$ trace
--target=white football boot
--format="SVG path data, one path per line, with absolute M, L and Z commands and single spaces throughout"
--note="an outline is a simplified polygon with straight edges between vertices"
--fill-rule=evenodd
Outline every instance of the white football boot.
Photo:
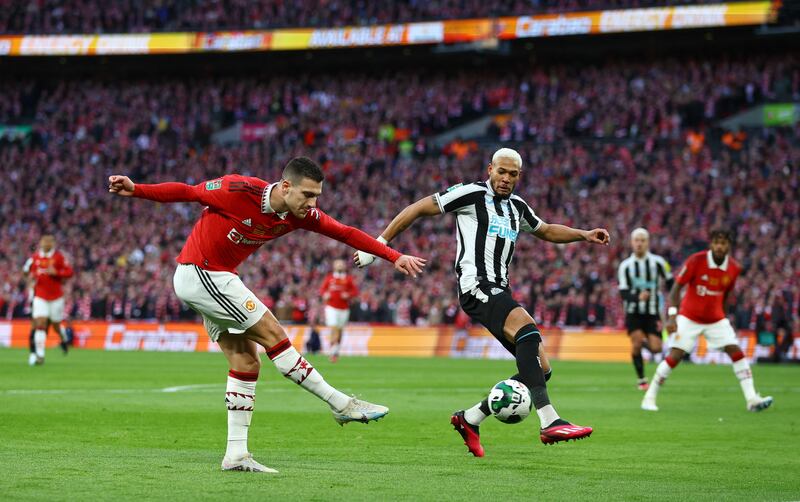
M 641 403 L 641 409 L 647 411 L 658 411 L 659 409 L 654 398 L 651 398 L 646 395 Z
M 753 412 L 757 412 L 762 411 L 768 408 L 772 405 L 773 401 L 773 397 L 771 396 L 762 397 L 758 394 L 757 397 L 747 403 L 747 410 Z
M 278 473 L 278 471 L 267 467 L 259 463 L 253 459 L 252 454 L 248 453 L 239 459 L 232 459 L 226 456 L 222 461 L 221 468 L 224 471 L 239 471 L 265 473 Z
M 370 421 L 377 420 L 387 415 L 389 411 L 387 407 L 374 404 L 352 397 L 347 405 L 342 411 L 331 410 L 335 421 L 342 426 L 346 423 L 354 421 L 365 423 Z

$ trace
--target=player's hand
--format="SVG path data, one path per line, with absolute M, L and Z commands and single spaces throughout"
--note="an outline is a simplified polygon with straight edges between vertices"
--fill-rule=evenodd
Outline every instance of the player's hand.
M 673 333 L 677 331 L 677 326 L 676 317 L 672 316 L 667 320 L 666 324 L 666 328 L 669 333 Z
M 417 274 L 421 273 L 426 264 L 426 260 L 418 257 L 407 255 L 403 255 L 395 261 L 394 264 L 395 269 L 407 275 L 410 275 L 416 279 Z
M 649 300 L 650 296 L 650 292 L 649 290 L 645 290 L 639 293 L 639 300 L 645 302 Z
M 135 185 L 128 176 L 115 175 L 109 176 L 109 192 L 119 195 L 129 197 L 133 195 L 135 187 Z
M 354 254 L 353 261 L 355 265 L 359 268 L 363 268 L 368 266 L 373 263 L 376 257 L 374 255 L 361 251 L 356 251 Z
M 606 245 L 610 245 L 610 236 L 607 230 L 602 228 L 597 228 L 585 232 L 584 237 L 586 241 L 593 243 Z

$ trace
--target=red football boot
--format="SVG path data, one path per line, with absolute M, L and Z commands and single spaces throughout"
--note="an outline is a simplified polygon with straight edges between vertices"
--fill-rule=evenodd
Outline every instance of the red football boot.
M 594 430 L 590 427 L 585 427 L 567 423 L 560 425 L 553 425 L 540 431 L 540 438 L 542 442 L 547 445 L 563 441 L 575 440 L 582 439 L 591 435 Z
M 451 417 L 451 423 L 456 431 L 460 433 L 470 453 L 477 457 L 484 457 L 484 450 L 480 443 L 479 431 L 479 427 L 469 424 L 464 417 L 464 411 L 462 410 L 454 413 Z

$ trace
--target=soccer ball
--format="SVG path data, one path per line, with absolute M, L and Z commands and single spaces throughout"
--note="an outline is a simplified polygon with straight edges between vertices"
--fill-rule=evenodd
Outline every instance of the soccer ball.
M 497 383 L 491 390 L 488 397 L 489 407 L 493 415 L 502 422 L 510 424 L 518 423 L 525 419 L 531 412 L 532 402 L 530 392 L 526 385 L 518 381 L 509 379 Z

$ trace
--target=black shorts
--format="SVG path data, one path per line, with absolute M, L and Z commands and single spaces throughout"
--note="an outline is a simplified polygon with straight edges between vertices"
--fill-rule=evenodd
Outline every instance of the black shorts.
M 513 299 L 510 290 L 489 284 L 479 286 L 479 292 L 462 294 L 458 297 L 462 308 L 473 320 L 483 325 L 511 354 L 515 354 L 515 345 L 506 339 L 504 332 L 505 321 L 512 310 L 521 305 Z
M 659 335 L 658 324 L 659 318 L 657 315 L 643 314 L 626 314 L 625 323 L 628 334 L 632 333 L 634 331 L 639 330 L 643 331 L 646 335 Z

